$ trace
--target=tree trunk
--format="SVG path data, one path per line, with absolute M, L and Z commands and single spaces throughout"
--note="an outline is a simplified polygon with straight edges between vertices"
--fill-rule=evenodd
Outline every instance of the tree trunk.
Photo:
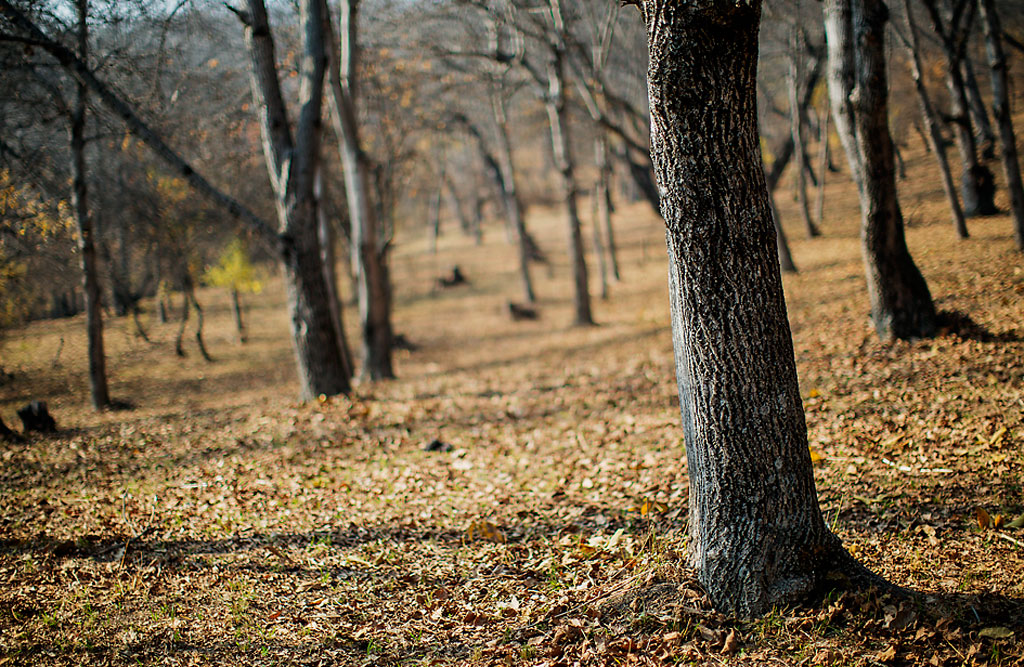
M 350 217 L 352 221 L 352 262 L 355 268 L 362 340 L 360 377 L 365 380 L 376 380 L 394 377 L 392 362 L 392 339 L 389 274 L 386 263 L 387 251 L 379 242 L 378 220 L 370 198 L 371 165 L 360 143 L 356 103 L 359 52 L 358 35 L 358 0 L 344 0 L 341 4 L 340 45 L 335 44 L 333 36 L 329 39 L 332 54 L 329 78 L 334 106 L 335 131 L 339 138 Z M 326 2 L 321 0 L 326 13 Z
M 971 115 L 978 132 L 978 137 L 981 141 L 980 151 L 982 158 L 989 159 L 994 158 L 994 153 L 996 138 L 985 107 L 974 71 L 973 63 L 968 54 L 961 58 L 961 71 Z
M 819 225 L 823 223 L 825 195 L 825 187 L 830 156 L 829 136 L 831 114 L 827 98 L 826 96 L 824 115 L 822 113 L 819 142 L 819 163 L 816 205 L 816 214 Z
M 316 192 L 318 223 L 318 240 L 320 247 L 323 275 L 328 294 L 328 303 L 334 328 L 337 335 L 337 345 L 342 358 L 345 375 L 350 381 L 354 374 L 352 357 L 344 331 L 343 306 L 338 286 L 336 249 L 337 245 L 337 234 L 327 215 L 322 185 L 322 167 L 317 176 Z
M 442 167 L 436 189 L 429 203 L 428 211 L 427 226 L 429 246 L 431 254 L 437 254 L 437 245 L 440 232 L 440 220 L 444 182 L 444 171 Z
M 299 215 L 310 216 L 309 227 L 302 237 L 293 238 L 283 254 L 291 330 L 299 373 L 302 400 L 311 400 L 322 394 L 328 396 L 350 392 L 349 378 L 338 343 L 337 333 L 329 305 L 329 291 L 324 277 L 322 259 L 316 236 L 315 210 L 311 202 L 303 202 L 293 219 Z
M 175 352 L 177 356 L 182 357 L 186 356 L 183 345 L 185 332 L 190 312 L 190 302 L 186 288 L 183 281 L 182 288 L 182 304 L 179 328 L 175 340 Z M 191 277 L 187 277 L 187 281 L 191 281 Z
M 214 361 L 207 350 L 203 337 L 204 319 L 204 312 L 196 297 L 194 289 L 190 283 L 190 288 L 186 296 L 189 300 L 196 311 L 197 317 L 197 323 L 195 335 L 197 346 L 204 360 L 208 362 Z
M 1001 148 L 1001 157 L 1011 203 L 1011 209 L 1014 220 L 1015 239 L 1018 249 L 1024 251 L 1024 192 L 1012 121 L 1008 96 L 1007 73 L 1007 64 L 1001 41 L 1002 31 L 994 0 L 979 0 L 979 6 L 984 22 L 986 48 L 991 72 L 993 99 L 993 112 L 998 126 Z
M 325 281 L 318 231 L 319 221 L 316 181 L 319 170 L 323 82 L 327 64 L 326 29 L 330 21 L 323 0 L 302 0 L 300 8 L 304 47 L 298 95 L 298 120 L 293 137 L 281 92 L 272 37 L 263 0 L 250 0 L 245 34 L 252 61 L 253 95 L 259 106 L 265 158 L 275 195 L 281 232 L 279 247 L 284 270 L 293 343 L 297 363 L 301 398 L 310 400 L 318 396 L 348 393 L 350 389 L 349 377 L 338 340 L 344 333 L 337 331 L 329 303 L 331 293 Z
M 863 572 L 825 525 L 817 501 L 773 227 L 760 155 L 756 105 L 756 72 L 760 0 L 742 2 L 642 0 L 650 53 L 648 72 L 654 166 L 661 191 L 669 257 L 669 289 L 677 376 L 690 479 L 690 559 L 715 608 L 724 613 L 755 616 L 810 595 L 837 568 L 855 575 Z
M 791 136 L 793 137 L 796 176 L 795 181 L 799 206 L 805 229 L 808 238 L 816 238 L 820 233 L 811 217 L 807 192 L 805 150 L 803 133 L 802 110 L 799 104 L 798 86 L 799 76 L 799 64 L 798 59 L 802 50 L 797 30 L 793 29 L 794 36 L 791 41 L 787 81 L 790 109 Z
M 110 406 L 110 400 L 106 372 L 101 301 L 101 290 L 98 277 L 97 258 L 92 220 L 89 213 L 85 161 L 85 134 L 88 88 L 79 82 L 76 86 L 76 98 L 70 120 L 71 173 L 72 177 L 72 205 L 78 229 L 78 242 L 86 307 L 89 376 L 91 401 L 94 408 L 100 410 Z M 76 0 L 78 57 L 86 62 L 88 57 L 88 0 Z
M 862 215 L 861 238 L 873 324 L 881 339 L 911 339 L 935 335 L 936 313 L 927 284 L 913 261 L 906 244 L 902 216 L 897 198 L 892 141 L 888 125 L 886 64 L 884 50 L 884 33 L 887 10 L 881 0 L 825 0 L 825 23 L 829 53 L 829 88 L 834 118 L 859 192 Z
M 909 0 L 903 0 L 908 25 L 909 41 L 907 49 L 913 78 L 927 132 L 926 136 L 929 146 L 937 161 L 944 190 L 951 211 L 955 232 L 961 240 L 969 237 L 963 210 L 959 201 L 947 158 L 938 115 L 931 101 L 923 80 L 917 29 Z
M 776 236 L 776 240 L 779 262 L 781 270 L 786 273 L 797 273 L 798 271 L 792 256 L 784 230 L 782 226 L 775 202 L 773 193 L 769 190 L 768 194 L 770 209 Z
M 518 194 L 517 181 L 504 98 L 498 90 L 491 94 L 492 113 L 494 117 L 498 141 L 498 151 L 502 180 L 502 193 L 505 210 L 514 232 L 518 250 L 521 283 L 524 301 L 531 304 L 536 302 L 536 297 L 529 268 L 531 257 L 532 240 L 526 227 L 521 201 Z
M 595 183 L 591 200 L 591 215 L 592 241 L 595 255 L 598 265 L 598 272 L 600 280 L 600 298 L 605 300 L 609 297 L 608 270 L 605 253 L 604 241 L 601 234 L 599 186 Z
M 594 324 L 589 293 L 587 269 L 584 253 L 581 228 L 577 204 L 577 186 L 575 176 L 575 168 L 571 153 L 570 124 L 564 92 L 566 55 L 564 35 L 565 27 L 561 17 L 560 0 L 550 0 L 556 24 L 557 43 L 552 50 L 552 59 L 548 67 L 548 89 L 546 97 L 546 104 L 555 165 L 561 179 L 562 195 L 565 206 L 568 237 L 568 251 L 574 289 L 574 325 L 583 326 Z
M 596 186 L 595 195 L 598 207 L 597 215 L 604 231 L 604 236 L 607 244 L 608 262 L 612 278 L 616 281 L 621 280 L 615 237 L 611 217 L 612 207 L 610 186 L 612 171 L 609 159 L 608 135 L 604 130 L 598 129 L 599 135 L 595 140 L 596 166 L 598 170 L 598 180 Z
M 966 37 L 957 33 L 961 31 L 962 13 L 955 14 L 947 26 L 942 19 L 935 0 L 925 0 L 923 4 L 929 13 L 933 26 L 940 40 L 946 62 L 947 84 L 951 98 L 950 112 L 956 141 L 962 164 L 961 188 L 964 214 L 969 217 L 977 215 L 991 215 L 998 212 L 995 206 L 991 172 L 979 161 L 977 146 L 971 123 L 969 104 L 959 63 L 963 56 L 962 49 L 958 48 L 957 41 Z
M 230 291 L 231 297 L 233 318 L 240 343 L 244 344 L 248 341 L 244 322 L 243 313 L 239 291 L 233 287 Z

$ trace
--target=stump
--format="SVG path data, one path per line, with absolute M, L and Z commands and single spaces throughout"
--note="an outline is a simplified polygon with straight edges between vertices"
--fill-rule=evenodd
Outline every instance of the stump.
M 468 280 L 462 272 L 458 265 L 454 265 L 449 275 L 441 277 L 437 279 L 437 286 L 443 289 L 453 287 L 464 284 L 468 284 Z
M 537 310 L 529 306 L 509 302 L 507 305 L 510 316 L 514 321 L 529 320 L 537 320 L 539 317 Z
M 47 404 L 43 401 L 33 401 L 17 411 L 17 415 L 21 419 L 25 433 L 37 432 L 42 433 L 54 433 L 57 429 L 55 421 L 48 411 Z

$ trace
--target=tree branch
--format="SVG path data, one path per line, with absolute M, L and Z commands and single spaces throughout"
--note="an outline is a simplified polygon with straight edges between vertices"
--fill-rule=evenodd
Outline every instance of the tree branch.
M 176 152 L 147 124 L 140 118 L 129 104 L 95 76 L 91 70 L 66 47 L 48 37 L 34 23 L 7 0 L 0 0 L 0 14 L 6 18 L 16 27 L 26 33 L 54 58 L 74 79 L 90 88 L 110 111 L 121 118 L 131 133 L 148 145 L 176 174 L 184 179 L 195 189 L 222 207 L 228 214 L 244 223 L 253 231 L 276 245 L 279 239 L 274 227 L 241 203 L 212 184 L 189 163 Z

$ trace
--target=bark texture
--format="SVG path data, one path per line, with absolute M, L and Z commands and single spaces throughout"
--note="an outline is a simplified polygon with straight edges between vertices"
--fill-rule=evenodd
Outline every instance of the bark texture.
M 1015 135 L 1010 111 L 1007 76 L 1007 61 L 1001 45 L 1002 30 L 994 0 L 979 0 L 979 6 L 984 22 L 986 48 L 991 74 L 993 99 L 992 106 L 999 132 L 1001 151 L 1001 159 L 1009 193 L 1014 224 L 1015 238 L 1018 249 L 1024 251 L 1024 191 L 1016 145 Z
M 85 136 L 88 87 L 79 81 L 76 86 L 76 98 L 71 112 L 69 132 L 71 153 L 72 203 L 78 234 L 78 245 L 84 288 L 87 328 L 88 360 L 91 403 L 99 411 L 111 405 L 106 372 L 101 303 L 101 290 L 99 282 L 94 228 L 88 205 L 85 154 Z M 88 58 L 88 0 L 76 0 L 78 57 L 85 63 Z
M 933 336 L 937 328 L 935 309 L 927 284 L 912 259 L 905 241 L 903 220 L 897 197 L 893 144 L 888 127 L 886 63 L 884 51 L 884 33 L 888 12 L 881 0 L 825 0 L 825 23 L 829 55 L 828 83 L 834 118 L 859 194 L 862 215 L 861 242 L 874 328 L 882 339 L 911 339 Z
M 754 617 L 812 593 L 834 569 L 863 573 L 824 524 L 817 501 L 781 281 L 775 235 L 762 166 L 756 122 L 756 64 L 760 2 L 646 0 L 640 5 L 647 25 L 653 158 L 667 230 L 669 285 L 677 377 L 690 477 L 691 562 L 717 610 Z

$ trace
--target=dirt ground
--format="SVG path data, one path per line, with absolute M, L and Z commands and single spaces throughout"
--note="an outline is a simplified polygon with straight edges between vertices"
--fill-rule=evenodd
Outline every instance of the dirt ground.
M 833 595 L 816 607 L 781 609 L 755 622 L 715 615 L 685 566 L 688 489 L 673 372 L 661 224 L 644 204 L 620 205 L 613 220 L 621 243 L 621 277 L 606 300 L 595 299 L 596 328 L 571 329 L 569 278 L 559 211 L 533 209 L 529 220 L 552 265 L 536 267 L 540 320 L 511 322 L 504 304 L 518 298 L 514 253 L 495 223 L 479 247 L 450 225 L 435 256 L 415 233 L 400 237 L 393 259 L 396 328 L 418 347 L 396 356 L 397 381 L 359 386 L 351 397 L 299 404 L 280 282 L 247 299 L 250 343 L 236 343 L 225 293 L 203 289 L 211 364 L 188 345 L 185 360 L 173 354 L 174 324 L 159 324 L 149 309 L 142 319 L 152 343 L 140 340 L 130 319 L 111 321 L 107 333 L 112 394 L 132 407 L 97 415 L 87 408 L 83 320 L 39 321 L 4 335 L 0 366 L 14 376 L 0 385 L 0 416 L 16 424 L 14 409 L 32 399 L 46 399 L 61 428 L 58 435 L 0 445 L 0 665 L 617 665 L 650 664 L 1021 665 L 1024 661 L 1024 260 L 1014 249 L 1008 215 L 970 221 L 971 240 L 956 241 L 928 155 L 908 159 L 908 180 L 901 184 L 910 245 L 941 310 L 965 314 L 932 341 L 880 344 L 869 327 L 854 194 L 842 175 L 831 175 L 821 239 L 803 240 L 789 189 L 778 192 L 799 273 L 784 279 L 821 504 L 829 523 L 858 558 L 891 581 L 922 594 L 907 601 L 875 594 Z M 457 262 L 471 284 L 438 292 L 433 280 Z

